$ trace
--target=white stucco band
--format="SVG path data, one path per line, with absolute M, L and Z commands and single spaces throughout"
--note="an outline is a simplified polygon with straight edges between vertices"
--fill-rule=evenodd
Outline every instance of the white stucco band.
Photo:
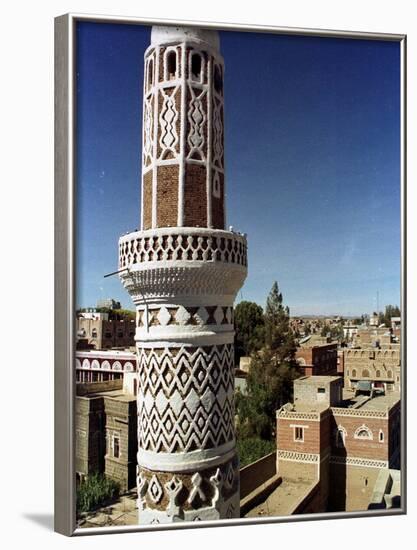
M 215 448 L 204 450 L 198 450 L 186 453 L 164 453 L 141 450 L 140 448 L 137 454 L 138 464 L 149 469 L 158 471 L 175 472 L 192 472 L 206 469 L 223 463 L 233 458 L 235 454 L 235 439 L 226 444 Z
M 159 44 L 180 43 L 186 41 L 202 45 L 206 44 L 217 51 L 219 51 L 220 42 L 219 39 L 219 35 L 217 31 L 192 27 L 164 26 L 153 26 L 151 34 L 151 46 L 161 45 Z

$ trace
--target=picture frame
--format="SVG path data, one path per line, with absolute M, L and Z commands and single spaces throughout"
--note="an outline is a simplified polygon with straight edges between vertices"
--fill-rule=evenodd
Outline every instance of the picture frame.
M 254 519 L 234 519 L 178 524 L 89 528 L 76 528 L 75 495 L 75 371 L 74 367 L 76 331 L 74 314 L 76 307 L 74 292 L 76 272 L 76 206 L 77 202 L 76 181 L 76 135 L 77 127 L 75 82 L 76 62 L 75 50 L 76 38 L 76 25 L 80 22 L 92 22 L 104 24 L 155 25 L 203 28 L 224 31 L 241 31 L 293 36 L 337 37 L 341 38 L 394 41 L 400 43 L 401 55 L 401 150 L 400 154 L 401 176 L 402 239 L 401 300 L 401 357 L 402 373 L 401 396 L 401 428 L 404 435 L 406 424 L 406 377 L 405 360 L 406 344 L 405 335 L 406 317 L 405 242 L 406 158 L 405 121 L 406 95 L 405 79 L 406 39 L 404 35 L 365 33 L 242 25 L 219 25 L 211 23 L 168 20 L 164 21 L 135 18 L 96 16 L 71 14 L 55 18 L 55 217 L 56 221 L 55 244 L 55 478 L 55 531 L 66 535 L 97 534 L 154 529 L 193 528 L 204 526 L 232 525 L 251 522 L 257 523 L 353 517 L 380 514 L 402 514 L 406 512 L 406 444 L 403 437 L 401 441 L 401 506 L 390 510 L 369 510 L 357 512 L 341 512 L 306 514 L 288 517 L 270 517 Z

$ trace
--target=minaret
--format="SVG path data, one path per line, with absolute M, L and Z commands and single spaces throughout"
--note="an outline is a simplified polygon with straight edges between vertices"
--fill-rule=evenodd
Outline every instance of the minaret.
M 145 51 L 142 178 L 142 230 L 121 237 L 119 241 L 119 267 L 121 280 L 136 305 L 136 342 L 138 358 L 138 494 L 139 524 L 218 519 L 239 517 L 239 467 L 235 444 L 234 417 L 234 356 L 233 301 L 247 274 L 246 238 L 242 234 L 225 230 L 224 134 L 223 129 L 223 60 L 220 53 L 218 32 L 208 30 L 172 27 L 152 27 L 151 46 Z

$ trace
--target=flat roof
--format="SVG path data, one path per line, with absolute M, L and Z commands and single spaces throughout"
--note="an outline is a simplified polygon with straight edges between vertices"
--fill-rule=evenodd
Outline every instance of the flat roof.
M 309 376 L 305 376 L 298 378 L 294 380 L 294 383 L 300 383 L 304 384 L 315 385 L 322 384 L 322 385 L 330 383 L 334 381 L 343 378 L 340 376 L 334 376 L 316 375 L 313 375 Z
M 354 408 L 355 410 L 384 411 L 393 407 L 401 398 L 400 392 L 390 392 L 386 394 L 379 394 L 372 397 L 361 394 L 355 397 L 353 391 L 345 389 L 343 391 L 343 402 L 335 408 Z
M 135 395 L 125 392 L 121 389 L 114 390 L 102 391 L 94 392 L 90 393 L 82 397 L 92 398 L 90 397 L 99 397 L 103 396 L 106 397 L 110 397 L 116 400 L 121 401 L 128 402 L 137 400 Z

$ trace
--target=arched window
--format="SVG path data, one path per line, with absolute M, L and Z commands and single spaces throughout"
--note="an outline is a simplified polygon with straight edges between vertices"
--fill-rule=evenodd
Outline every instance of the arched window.
M 373 436 L 372 431 L 364 424 L 358 428 L 355 432 L 354 437 L 357 439 L 367 439 L 372 440 Z
M 390 370 L 388 370 L 387 375 L 388 378 L 392 378 L 393 376 L 392 371 Z
M 177 68 L 177 54 L 175 50 L 170 50 L 167 54 L 165 60 L 165 77 L 167 80 L 171 80 L 176 78 Z
M 223 89 L 223 82 L 222 73 L 221 69 L 219 65 L 215 65 L 214 72 L 214 88 L 216 92 L 221 93 Z
M 376 370 L 376 373 L 375 374 L 378 379 L 381 375 L 380 370 Z
M 384 442 L 384 433 L 381 429 L 379 432 L 379 442 Z
M 336 430 L 335 434 L 335 438 L 336 446 L 342 449 L 345 445 L 345 441 L 347 434 L 346 430 L 343 426 L 339 426 Z
M 191 57 L 191 75 L 193 80 L 199 81 L 201 80 L 202 64 L 202 60 L 201 55 L 197 53 L 193 53 Z
M 352 372 L 352 378 L 356 378 L 357 374 L 356 369 L 353 369 Z
M 97 338 L 97 330 L 98 329 L 94 328 L 92 330 L 92 338 Z
M 362 377 L 367 378 L 369 378 L 370 375 L 368 370 L 366 369 L 365 368 L 362 372 Z
M 148 62 L 147 81 L 147 90 L 149 90 L 153 84 L 153 67 L 154 67 L 153 63 L 153 59 L 149 59 Z

